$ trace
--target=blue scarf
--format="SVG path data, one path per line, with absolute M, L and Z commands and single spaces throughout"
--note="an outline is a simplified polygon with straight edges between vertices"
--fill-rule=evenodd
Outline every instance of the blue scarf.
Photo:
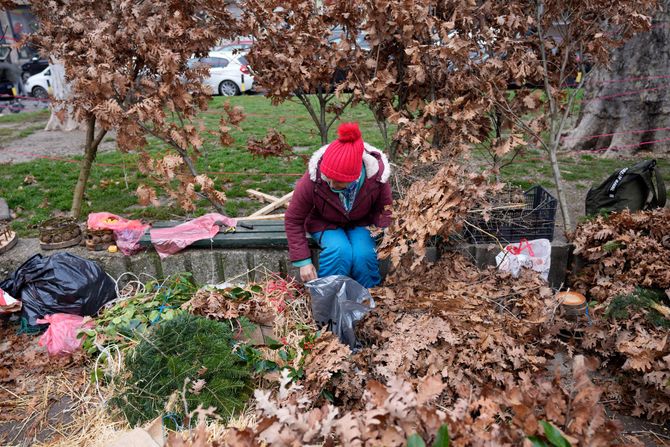
M 366 167 L 362 166 L 361 173 L 357 181 L 353 182 L 344 189 L 340 190 L 330 189 L 334 192 L 337 193 L 346 211 L 346 212 L 350 212 L 353 206 L 357 194 L 361 188 L 365 180 L 366 174 L 365 168 Z

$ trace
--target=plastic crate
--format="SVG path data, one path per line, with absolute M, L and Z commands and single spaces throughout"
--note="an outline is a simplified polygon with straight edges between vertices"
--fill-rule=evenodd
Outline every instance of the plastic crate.
M 514 208 L 513 206 L 508 209 L 504 205 L 493 207 L 503 209 L 493 209 L 489 214 L 490 218 L 486 221 L 482 213 L 471 213 L 468 217 L 468 222 L 472 225 L 466 225 L 464 234 L 469 242 L 476 244 L 503 243 L 501 244 L 518 242 L 522 239 L 544 239 L 553 240 L 554 235 L 557 200 L 545 189 L 538 184 L 523 193 L 524 199 L 523 207 Z

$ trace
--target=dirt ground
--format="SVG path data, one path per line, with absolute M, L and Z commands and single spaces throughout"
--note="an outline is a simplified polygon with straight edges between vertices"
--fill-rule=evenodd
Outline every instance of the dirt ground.
M 39 335 L 17 335 L 18 325 L 2 317 L 0 326 L 0 446 L 27 446 L 53 439 L 70 423 L 78 405 L 74 396 L 82 395 L 89 382 L 87 369 L 82 353 L 72 357 L 52 358 L 48 356 L 45 348 L 38 346 Z
M 10 141 L 0 145 L 0 164 L 7 163 L 18 163 L 30 161 L 41 158 L 69 158 L 76 155 L 82 155 L 85 141 L 85 130 L 77 130 L 68 132 L 62 131 L 44 131 L 43 127 L 38 130 L 34 130 L 30 135 Z M 17 133 L 35 126 L 35 123 L 4 123 L 0 125 L 0 130 L 5 129 L 17 132 Z M 103 140 L 98 151 L 110 151 L 116 148 L 115 134 L 108 134 Z

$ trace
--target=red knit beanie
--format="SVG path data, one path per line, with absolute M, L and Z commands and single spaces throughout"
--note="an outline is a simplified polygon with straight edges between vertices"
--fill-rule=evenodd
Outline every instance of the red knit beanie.
M 344 123 L 339 126 L 338 131 L 339 138 L 331 143 L 327 148 L 321 160 L 320 167 L 321 172 L 330 179 L 339 182 L 352 182 L 356 180 L 360 177 L 362 166 L 362 160 L 364 149 L 364 145 L 359 127 L 357 123 Z

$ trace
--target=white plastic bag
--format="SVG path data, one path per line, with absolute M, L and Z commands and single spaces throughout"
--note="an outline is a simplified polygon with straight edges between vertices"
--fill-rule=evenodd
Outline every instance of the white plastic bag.
M 497 268 L 502 271 L 510 271 L 515 278 L 519 276 L 521 268 L 529 268 L 540 273 L 541 278 L 547 281 L 550 268 L 551 256 L 551 242 L 546 239 L 538 239 L 530 241 L 523 239 L 517 244 L 509 244 L 496 257 Z

